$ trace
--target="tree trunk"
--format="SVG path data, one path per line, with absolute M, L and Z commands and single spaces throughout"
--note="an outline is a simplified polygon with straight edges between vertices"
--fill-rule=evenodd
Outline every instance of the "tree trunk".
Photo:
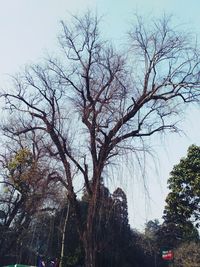
M 93 194 L 91 201 L 89 203 L 87 219 L 87 224 L 85 232 L 83 238 L 83 242 L 85 254 L 85 267 L 96 267 L 97 265 L 96 255 L 97 249 L 97 244 L 98 240 L 95 226 L 97 215 L 98 217 L 98 203 L 99 197 L 100 183 L 100 179 L 97 179 L 94 187 Z
M 88 226 L 90 227 L 89 228 L 85 234 L 83 242 L 84 246 L 85 256 L 85 267 L 96 267 L 96 251 L 95 246 L 96 248 L 95 241 L 95 235 L 93 227 Z
M 67 208 L 67 212 L 64 223 L 62 234 L 62 238 L 61 249 L 60 258 L 59 267 L 62 267 L 63 265 L 64 251 L 65 243 L 65 239 L 67 227 L 67 223 L 69 218 L 69 213 L 70 207 L 69 202 L 68 200 Z

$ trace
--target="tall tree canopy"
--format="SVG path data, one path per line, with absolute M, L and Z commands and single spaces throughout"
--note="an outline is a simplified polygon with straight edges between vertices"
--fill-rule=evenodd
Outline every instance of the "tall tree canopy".
M 79 235 L 84 245 L 85 253 L 85 266 L 90 267 L 96 266 L 96 258 L 98 247 L 95 232 L 95 219 L 99 209 L 100 190 L 103 174 L 109 169 L 110 163 L 127 151 L 134 153 L 139 150 L 144 150 L 144 139 L 156 133 L 166 131 L 177 131 L 176 118 L 183 104 L 198 101 L 200 94 L 200 64 L 198 48 L 191 36 L 175 30 L 174 25 L 170 26 L 170 19 L 166 17 L 152 21 L 151 25 L 147 25 L 139 18 L 131 28 L 127 47 L 124 53 L 116 51 L 109 42 L 103 40 L 100 32 L 99 19 L 89 12 L 81 17 L 73 17 L 72 24 L 61 22 L 62 32 L 59 38 L 60 50 L 57 57 L 49 57 L 44 64 L 32 65 L 14 79 L 14 89 L 3 94 L 6 100 L 6 107 L 11 115 L 13 121 L 3 129 L 8 133 L 21 136 L 31 131 L 36 135 L 42 131 L 46 136 L 43 145 L 47 147 L 52 159 L 56 160 L 65 175 L 60 181 L 67 191 L 69 202 L 75 213 Z M 87 191 L 89 198 L 86 224 L 80 224 L 80 208 L 77 198 L 75 185 L 77 180 Z
M 164 219 L 166 224 L 175 230 L 176 234 L 174 232 L 173 235 L 179 238 L 195 238 L 198 234 L 193 225 L 194 222 L 197 227 L 199 227 L 200 215 L 200 146 L 192 145 L 188 148 L 188 152 L 186 157 L 181 159 L 179 163 L 175 165 L 170 175 L 171 175 L 168 181 L 170 191 L 166 199 L 166 206 L 164 212 Z
M 171 173 L 171 175 L 168 181 L 170 191 L 166 199 L 165 218 L 167 220 L 175 220 L 180 223 L 189 220 L 193 222 L 198 222 L 200 219 L 200 146 L 193 145 L 188 148 L 188 152 L 186 157 L 181 159 L 179 164 L 175 165 Z

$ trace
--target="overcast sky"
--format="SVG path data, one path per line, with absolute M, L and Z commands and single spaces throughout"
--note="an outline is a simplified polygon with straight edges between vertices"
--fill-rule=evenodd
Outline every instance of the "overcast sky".
M 60 28 L 59 21 L 62 19 L 70 21 L 71 14 L 81 14 L 88 9 L 93 10 L 104 17 L 103 22 L 104 22 L 102 31 L 106 37 L 111 39 L 118 44 L 128 29 L 133 18 L 135 12 L 145 17 L 162 15 L 165 11 L 165 13 L 174 15 L 175 22 L 188 30 L 196 32 L 198 36 L 200 32 L 200 18 L 199 14 L 200 6 L 200 0 L 194 0 L 187 1 L 177 0 L 97 0 L 95 1 L 89 0 L 0 0 L 0 34 L 1 38 L 0 45 L 0 88 L 5 88 L 6 82 L 8 78 L 8 74 L 12 75 L 20 70 L 26 64 L 40 61 L 47 51 L 51 52 L 56 51 L 57 37 Z M 167 192 L 167 187 L 166 182 L 173 165 L 179 162 L 180 158 L 186 155 L 187 147 L 193 143 L 200 145 L 199 125 L 200 111 L 198 107 L 194 107 L 187 111 L 185 118 L 181 124 L 186 134 L 166 136 L 165 140 L 156 140 L 154 148 L 156 152 L 158 170 L 156 172 L 152 161 L 148 161 L 148 172 L 146 177 L 149 194 L 149 199 L 144 193 L 143 185 L 138 181 L 141 180 L 138 173 L 132 174 L 125 169 L 120 173 L 121 177 L 132 182 L 126 182 L 122 186 L 127 193 L 129 204 L 129 213 L 131 226 L 142 230 L 145 223 L 150 219 L 161 218 L 164 206 L 164 202 Z M 127 177 L 133 178 L 131 181 Z

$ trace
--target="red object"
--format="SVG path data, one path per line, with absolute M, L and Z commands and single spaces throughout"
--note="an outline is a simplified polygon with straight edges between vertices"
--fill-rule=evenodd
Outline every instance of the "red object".
M 169 251 L 163 251 L 162 254 L 162 258 L 165 260 L 173 260 L 173 251 L 171 250 L 167 250 Z

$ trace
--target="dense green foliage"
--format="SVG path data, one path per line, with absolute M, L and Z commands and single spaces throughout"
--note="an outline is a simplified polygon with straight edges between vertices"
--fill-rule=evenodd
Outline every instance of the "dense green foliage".
M 171 237 L 175 240 L 192 240 L 198 237 L 198 233 L 194 225 L 198 228 L 199 224 L 200 206 L 200 147 L 193 145 L 188 148 L 187 157 L 181 159 L 179 164 L 175 165 L 170 175 L 171 175 L 168 181 L 170 191 L 166 199 L 166 206 L 164 212 L 165 227 L 170 229 Z
M 174 251 L 175 256 L 174 263 L 176 267 L 189 266 L 199 266 L 198 252 L 199 250 L 199 236 L 198 229 L 199 225 L 200 197 L 200 147 L 192 144 L 188 149 L 187 157 L 181 159 L 179 163 L 175 165 L 170 174 L 170 177 L 168 181 L 170 191 L 166 199 L 166 206 L 164 210 L 163 223 L 161 224 L 156 220 L 150 221 L 146 224 L 145 233 L 146 238 L 150 243 L 158 260 L 158 266 L 166 266 L 164 262 L 161 259 L 160 255 L 162 251 L 170 249 Z
M 179 164 L 175 165 L 171 173 L 171 176 L 168 181 L 170 192 L 166 200 L 167 204 L 165 211 L 166 215 L 166 220 L 171 220 L 175 219 L 178 222 L 186 221 L 190 220 L 191 221 L 199 221 L 200 201 L 200 147 L 193 145 L 189 147 L 187 157 L 182 159 Z

